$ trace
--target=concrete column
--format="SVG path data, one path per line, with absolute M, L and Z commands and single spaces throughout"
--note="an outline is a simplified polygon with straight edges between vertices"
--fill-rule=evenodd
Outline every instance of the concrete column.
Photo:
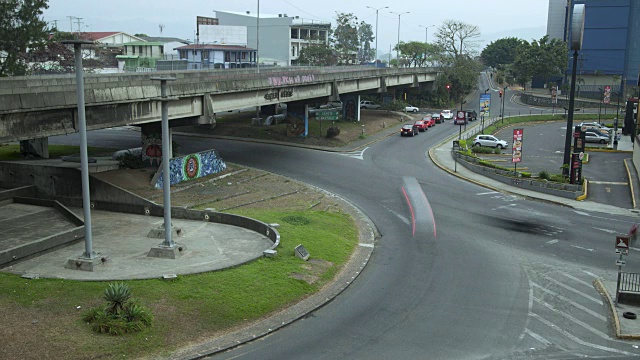
M 40 138 L 25 140 L 20 141 L 20 154 L 23 156 L 33 156 L 41 158 L 48 159 L 49 157 L 48 144 L 48 137 Z

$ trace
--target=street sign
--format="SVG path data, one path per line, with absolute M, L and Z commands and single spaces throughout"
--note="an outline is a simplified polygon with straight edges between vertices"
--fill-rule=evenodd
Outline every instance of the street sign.
M 623 266 L 627 263 L 625 261 L 621 260 L 616 260 L 616 265 L 619 266 Z
M 618 249 L 629 249 L 630 237 L 628 236 L 616 236 L 616 243 L 615 248 Z
M 337 110 L 321 110 L 323 111 L 319 111 L 315 112 L 316 120 L 326 120 L 337 121 L 339 116 L 339 114 Z
M 629 251 L 628 249 L 615 249 L 615 253 L 621 255 L 628 255 Z
M 464 125 L 466 122 L 466 112 L 461 110 L 459 111 L 457 111 L 456 115 L 455 124 L 458 125 Z

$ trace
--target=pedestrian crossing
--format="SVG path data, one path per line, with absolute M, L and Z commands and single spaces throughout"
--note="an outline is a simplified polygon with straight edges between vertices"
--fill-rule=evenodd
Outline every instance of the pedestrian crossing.
M 536 263 L 525 265 L 529 288 L 529 308 L 524 328 L 519 338 L 518 350 L 514 351 L 508 358 L 512 359 L 539 358 L 607 358 L 640 356 L 640 350 L 635 342 L 622 341 L 614 337 L 608 322 L 609 309 L 594 286 L 595 275 L 587 271 L 573 270 Z

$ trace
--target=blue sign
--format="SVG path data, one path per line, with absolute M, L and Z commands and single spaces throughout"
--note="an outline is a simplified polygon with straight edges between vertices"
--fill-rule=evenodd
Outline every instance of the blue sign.
M 480 97 L 480 105 L 479 103 L 480 114 L 485 116 L 486 117 L 490 116 L 490 112 L 491 94 L 481 94 Z

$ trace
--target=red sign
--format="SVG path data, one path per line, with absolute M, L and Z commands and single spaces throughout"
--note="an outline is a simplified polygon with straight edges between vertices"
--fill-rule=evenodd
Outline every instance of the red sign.
M 522 161 L 522 149 L 523 133 L 523 129 L 514 129 L 513 132 L 512 158 L 512 163 L 517 163 Z

